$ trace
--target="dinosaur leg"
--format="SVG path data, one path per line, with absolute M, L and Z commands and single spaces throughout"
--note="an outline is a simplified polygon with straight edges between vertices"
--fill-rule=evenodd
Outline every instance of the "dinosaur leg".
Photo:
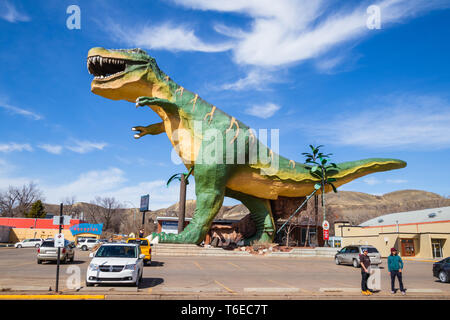
M 165 132 L 164 122 L 159 122 L 161 123 L 152 124 L 148 126 L 145 127 L 141 126 L 137 126 L 132 128 L 132 131 L 138 131 L 138 133 L 134 135 L 134 139 L 138 139 L 145 135 L 149 134 L 153 135 L 157 135 L 162 133 Z
M 250 211 L 250 215 L 256 226 L 257 232 L 252 236 L 244 240 L 244 245 L 250 245 L 254 242 L 273 242 L 275 234 L 275 224 L 271 212 L 270 201 L 266 199 L 262 199 L 228 189 L 226 189 L 226 196 L 234 198 L 242 202 Z
M 226 165 L 214 165 L 196 164 L 194 169 L 195 175 L 196 201 L 196 207 L 193 218 L 185 229 L 179 234 L 174 234 L 156 233 L 152 234 L 151 240 L 158 236 L 158 242 L 169 243 L 188 243 L 199 244 L 205 239 L 206 235 L 209 230 L 213 220 L 222 206 L 224 196 L 228 170 Z

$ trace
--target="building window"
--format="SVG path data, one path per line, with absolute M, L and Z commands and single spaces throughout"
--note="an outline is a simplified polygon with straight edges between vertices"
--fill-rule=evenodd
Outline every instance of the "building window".
M 413 239 L 401 239 L 401 242 L 402 256 L 415 256 L 415 252 L 414 243 Z
M 442 248 L 442 244 L 443 240 L 436 239 L 432 239 L 432 246 L 433 258 L 441 258 L 443 257 Z

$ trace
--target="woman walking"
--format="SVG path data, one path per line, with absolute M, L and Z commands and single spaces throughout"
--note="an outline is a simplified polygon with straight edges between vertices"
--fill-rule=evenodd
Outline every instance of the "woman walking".
M 403 262 L 396 249 L 395 248 L 391 248 L 391 253 L 389 257 L 388 258 L 388 269 L 391 279 L 391 293 L 394 294 L 395 292 L 395 278 L 397 277 L 400 286 L 400 290 L 403 295 L 407 294 L 406 293 L 403 284 L 402 280 L 402 276 Z

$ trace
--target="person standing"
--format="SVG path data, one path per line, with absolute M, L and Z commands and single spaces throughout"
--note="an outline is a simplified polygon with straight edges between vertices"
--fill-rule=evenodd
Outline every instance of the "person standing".
M 370 258 L 368 255 L 368 249 L 366 248 L 364 249 L 363 250 L 363 254 L 359 254 L 361 269 L 361 290 L 363 295 L 372 295 L 372 292 L 370 292 L 367 286 L 367 281 L 370 275 L 370 267 L 371 261 L 370 263 Z
M 397 277 L 400 286 L 400 290 L 403 295 L 407 294 L 406 293 L 403 285 L 402 276 L 403 262 L 396 249 L 395 248 L 391 248 L 391 253 L 389 257 L 388 258 L 388 269 L 391 280 L 391 293 L 394 294 L 395 292 L 395 278 Z

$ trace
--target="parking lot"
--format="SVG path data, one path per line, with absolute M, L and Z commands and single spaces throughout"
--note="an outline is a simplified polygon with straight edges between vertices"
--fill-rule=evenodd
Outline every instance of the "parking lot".
M 216 257 L 188 256 L 154 256 L 151 266 L 145 267 L 142 281 L 138 289 L 125 286 L 103 286 L 86 288 L 84 282 L 87 268 L 90 260 L 89 253 L 76 249 L 74 263 L 61 265 L 59 290 L 66 292 L 126 295 L 128 299 L 182 297 L 201 298 L 267 298 L 271 299 L 284 298 L 324 297 L 341 298 L 352 296 L 363 298 L 360 293 L 360 270 L 351 266 L 335 265 L 333 258 L 303 258 L 293 259 L 258 256 L 238 256 Z M 56 263 L 44 263 L 39 266 L 36 262 L 36 249 L 0 248 L 0 288 L 4 291 L 46 291 L 55 289 Z M 432 276 L 432 262 L 405 261 L 404 282 L 407 292 L 406 298 L 427 298 L 450 299 L 450 284 L 440 282 Z M 381 266 L 381 291 L 369 298 L 404 298 L 398 293 L 394 295 L 390 294 L 390 281 L 386 268 L 386 259 Z M 71 287 L 77 277 L 81 280 L 79 288 L 75 289 Z

